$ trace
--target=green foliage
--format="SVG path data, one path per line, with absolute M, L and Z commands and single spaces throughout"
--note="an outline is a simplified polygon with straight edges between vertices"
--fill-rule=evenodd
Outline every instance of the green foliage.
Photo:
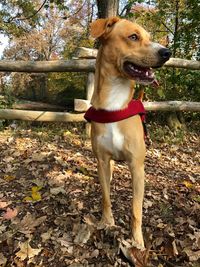
M 11 88 L 7 85 L 4 89 L 4 95 L 0 95 L 0 109 L 10 108 L 13 104 L 15 102 L 15 98 L 13 96 L 11 92 Z
M 162 142 L 170 144 L 177 144 L 183 142 L 187 131 L 182 129 L 178 129 L 175 131 L 169 130 L 171 129 L 167 126 L 161 125 L 157 123 L 154 123 L 149 127 L 150 129 L 149 133 L 151 140 L 162 143 Z
M 58 104 L 62 106 L 66 106 L 66 108 L 73 107 L 73 103 L 75 98 L 85 98 L 85 91 L 86 81 L 87 75 L 82 73 L 51 73 L 53 74 L 49 74 L 48 83 L 48 98 L 49 102 Z
M 173 56 L 186 59 L 200 60 L 200 27 L 199 20 L 200 22 L 199 1 L 197 0 L 191 0 L 187 1 L 181 0 L 170 0 L 164 1 L 158 0 L 154 0 L 150 3 L 146 1 L 137 1 L 129 0 L 126 7 L 130 8 L 129 13 L 126 15 L 130 18 L 136 19 L 138 23 L 142 24 L 151 33 L 153 40 L 160 42 L 165 45 L 167 45 L 172 52 Z M 200 72 L 182 69 L 163 68 L 156 71 L 156 76 L 159 81 L 160 87 L 156 90 L 150 87 L 146 87 L 147 98 L 151 100 L 175 100 L 200 101 Z
M 49 0 L 48 2 L 47 0 L 44 6 L 46 9 L 51 8 L 56 5 L 57 6 L 59 10 L 69 10 L 68 4 L 67 1 L 63 0 Z
M 37 22 L 38 22 L 39 14 L 37 14 L 37 9 L 36 4 L 37 6 L 38 1 L 24 0 L 3 0 L 2 2 L 1 0 L 0 11 L 0 32 L 11 34 L 17 36 L 19 36 L 31 28 L 35 27 Z M 32 17 L 29 19 L 27 18 Z
M 4 89 L 4 95 L 0 95 L 0 109 L 2 109 L 11 108 L 13 104 L 15 101 L 15 100 L 11 93 L 9 85 L 8 87 L 7 85 Z M 6 122 L 6 120 L 0 120 L 0 130 L 4 129 Z

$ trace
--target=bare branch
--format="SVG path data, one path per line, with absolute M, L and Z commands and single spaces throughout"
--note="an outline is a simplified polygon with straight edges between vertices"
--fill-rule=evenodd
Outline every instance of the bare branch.
M 66 20 L 67 19 L 71 17 L 73 17 L 79 13 L 82 9 L 84 6 L 86 2 L 86 0 L 84 2 L 78 10 L 72 14 L 67 16 L 61 17 L 61 18 Z
M 20 21 L 27 20 L 31 19 L 33 17 L 39 13 L 40 11 L 44 6 L 47 1 L 48 0 L 44 0 L 44 1 L 38 10 L 34 13 L 28 17 L 23 18 L 19 18 L 23 15 L 18 13 L 16 16 L 15 16 L 11 18 L 7 21 L 5 21 L 5 23 L 9 23 L 13 21 L 13 20 L 17 20 L 16 19 Z

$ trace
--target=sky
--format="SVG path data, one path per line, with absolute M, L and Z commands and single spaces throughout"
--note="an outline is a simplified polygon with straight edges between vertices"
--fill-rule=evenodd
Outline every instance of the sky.
M 2 57 L 4 49 L 5 49 L 8 44 L 8 37 L 4 36 L 6 35 L 0 34 L 0 57 Z

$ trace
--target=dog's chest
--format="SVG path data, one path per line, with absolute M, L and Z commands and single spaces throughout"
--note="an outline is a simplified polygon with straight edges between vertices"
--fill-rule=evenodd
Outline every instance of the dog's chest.
M 130 95 L 130 80 L 128 80 L 120 78 L 110 78 L 110 83 L 111 87 L 110 88 L 109 93 L 106 100 L 104 101 L 106 102 L 105 109 L 108 110 L 120 110 L 124 105 L 127 101 Z
M 115 123 L 109 123 L 105 124 L 105 129 L 104 133 L 99 136 L 97 140 L 99 141 L 97 142 L 113 155 L 114 158 L 118 159 L 122 151 L 124 143 L 124 136 L 119 130 L 117 122 L 113 122 Z

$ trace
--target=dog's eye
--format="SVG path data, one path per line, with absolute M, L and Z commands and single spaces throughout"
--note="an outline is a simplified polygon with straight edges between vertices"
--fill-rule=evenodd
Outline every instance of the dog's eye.
M 129 39 L 133 41 L 135 41 L 139 40 L 139 38 L 137 34 L 133 34 L 129 36 Z

